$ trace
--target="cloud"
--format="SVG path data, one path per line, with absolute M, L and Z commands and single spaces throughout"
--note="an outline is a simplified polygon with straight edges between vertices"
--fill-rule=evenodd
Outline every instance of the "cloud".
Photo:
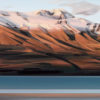
M 70 3 L 82 1 L 83 0 L 54 0 L 52 1 L 51 2 L 51 3 L 55 4 L 64 3 L 62 2 Z
M 88 15 L 92 15 L 95 14 L 100 11 L 100 5 L 93 4 L 85 1 L 80 1 L 82 2 L 78 2 L 70 3 L 71 4 L 63 3 L 59 5 L 62 6 L 68 6 L 72 8 L 74 14 Z M 75 0 L 73 0 L 73 1 L 74 1 Z
M 54 1 L 49 1 L 53 4 L 60 3 L 66 0 L 52 0 Z

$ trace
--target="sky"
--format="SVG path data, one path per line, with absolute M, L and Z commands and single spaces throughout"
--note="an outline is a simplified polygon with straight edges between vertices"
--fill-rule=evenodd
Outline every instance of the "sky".
M 89 20 L 93 22 L 100 23 L 100 0 L 0 0 L 0 10 L 4 10 L 17 11 L 25 12 L 38 10 L 43 9 L 51 9 L 62 8 L 78 17 L 81 17 Z

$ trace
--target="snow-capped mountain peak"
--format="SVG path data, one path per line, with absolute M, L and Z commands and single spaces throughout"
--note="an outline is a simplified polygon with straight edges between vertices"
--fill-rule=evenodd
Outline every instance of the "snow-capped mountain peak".
M 39 10 L 34 12 L 35 15 L 39 15 L 47 17 L 49 17 L 57 19 L 61 19 L 74 18 L 74 16 L 68 12 L 63 9 L 54 9 L 52 10 Z

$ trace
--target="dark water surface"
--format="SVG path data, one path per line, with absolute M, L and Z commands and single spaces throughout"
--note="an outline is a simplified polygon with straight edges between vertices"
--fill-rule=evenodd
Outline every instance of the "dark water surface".
M 0 89 L 100 89 L 100 76 L 0 76 Z

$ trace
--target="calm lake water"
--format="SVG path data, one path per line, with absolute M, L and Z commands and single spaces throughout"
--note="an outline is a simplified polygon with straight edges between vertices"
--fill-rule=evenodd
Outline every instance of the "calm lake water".
M 100 76 L 0 76 L 0 89 L 100 89 Z
M 95 89 L 100 90 L 100 76 L 0 76 L 0 89 L 56 89 L 54 90 L 59 89 L 64 89 L 68 90 L 72 89 L 76 90 L 81 89 L 85 89 L 90 90 L 91 88 L 91 90 Z M 6 97 L 0 96 L 0 100 L 100 100 L 100 98 L 32 98 L 16 97 Z

